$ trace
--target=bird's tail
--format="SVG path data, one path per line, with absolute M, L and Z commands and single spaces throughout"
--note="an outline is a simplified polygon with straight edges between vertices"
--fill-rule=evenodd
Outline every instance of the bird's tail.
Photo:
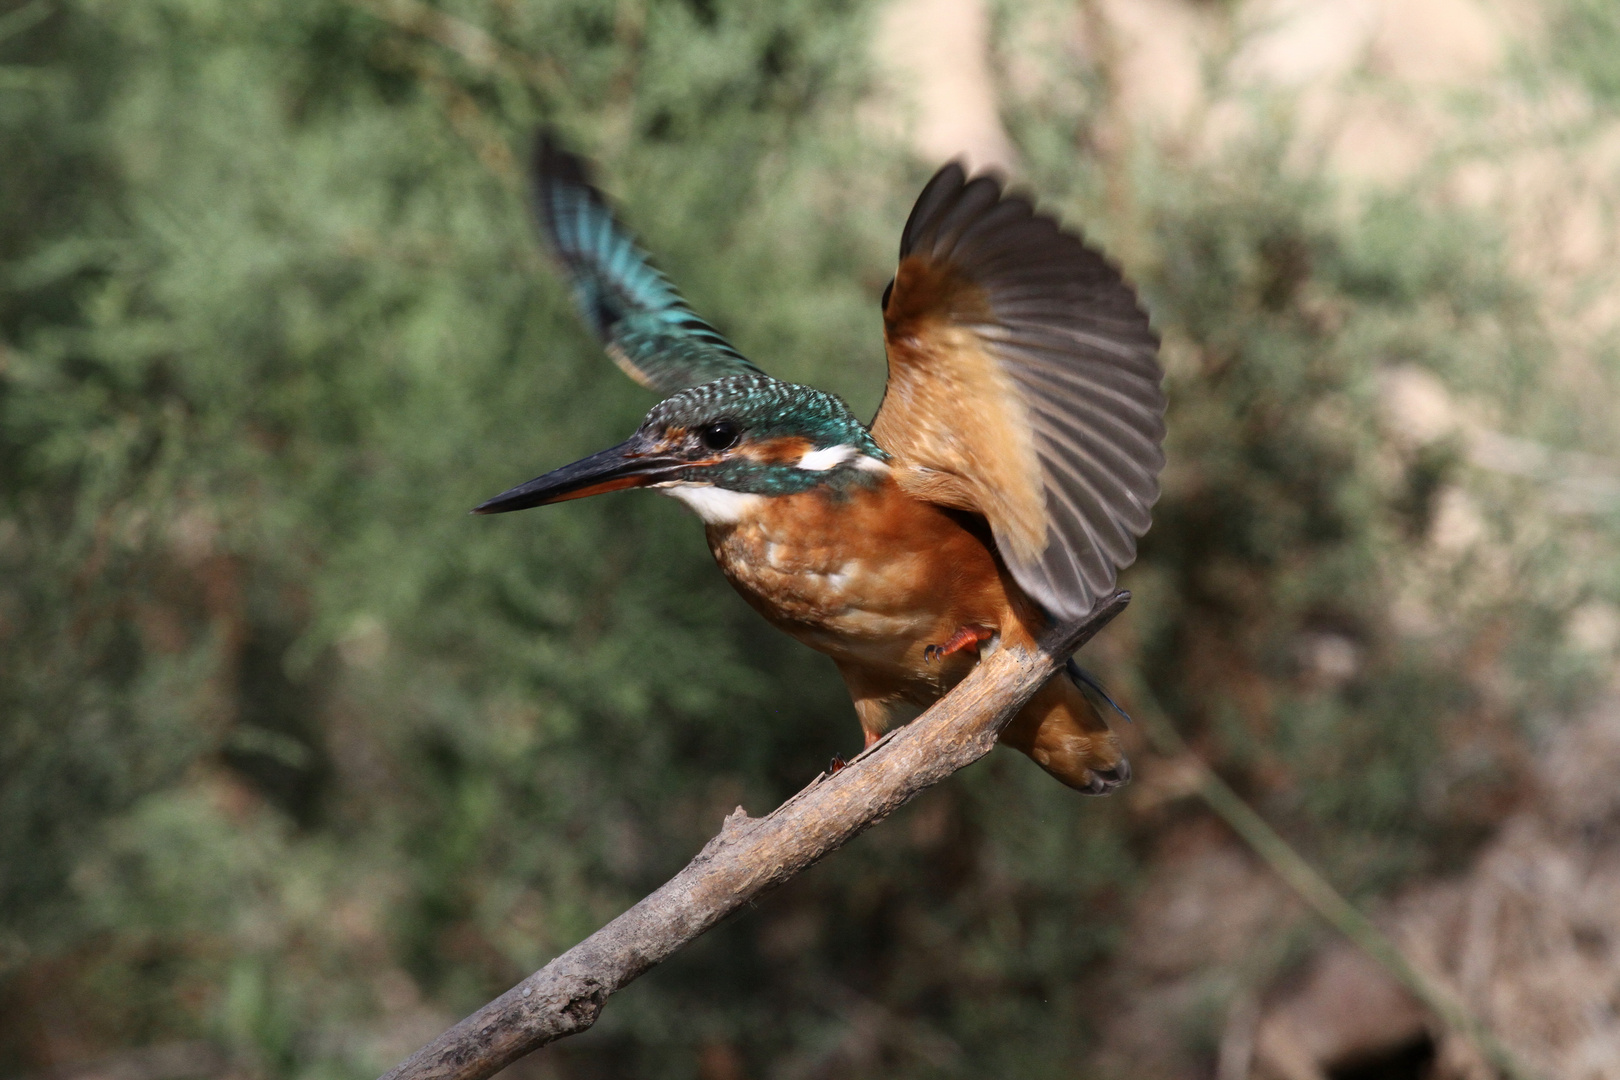
M 1134 723 L 1131 717 L 1111 696 L 1095 675 L 1080 666 L 1072 656 L 1066 663 L 1065 671 L 1078 687 L 1098 697 L 1128 723 Z

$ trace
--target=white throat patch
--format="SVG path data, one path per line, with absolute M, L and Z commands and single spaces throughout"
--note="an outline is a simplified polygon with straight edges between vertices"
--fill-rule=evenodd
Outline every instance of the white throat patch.
M 754 514 L 766 497 L 758 494 L 739 492 L 711 485 L 677 481 L 655 486 L 663 493 L 680 501 L 692 510 L 707 524 L 734 524 Z

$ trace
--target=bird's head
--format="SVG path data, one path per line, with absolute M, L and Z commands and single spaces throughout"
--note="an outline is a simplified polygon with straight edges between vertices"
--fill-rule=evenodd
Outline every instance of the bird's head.
M 854 484 L 873 483 L 888 469 L 887 457 L 839 397 L 753 373 L 728 377 L 681 391 L 653 408 L 634 435 L 625 442 L 520 485 L 477 506 L 474 514 L 500 513 L 628 488 L 653 487 L 678 498 L 711 524 L 738 520 L 759 498 L 800 493 L 824 484 L 843 490 Z

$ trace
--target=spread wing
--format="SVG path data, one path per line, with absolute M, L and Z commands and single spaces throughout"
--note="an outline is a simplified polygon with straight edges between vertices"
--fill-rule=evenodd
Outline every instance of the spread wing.
M 601 192 L 592 184 L 586 161 L 560 148 L 547 132 L 540 133 L 533 158 L 533 194 L 537 215 L 551 248 L 569 275 L 576 303 L 612 358 L 637 382 L 667 394 L 726 376 L 759 371 L 714 329 L 691 310 L 668 280 L 649 263 L 632 236 L 616 219 Z
M 1129 285 L 1105 258 L 990 177 L 969 178 L 954 162 L 937 173 L 919 197 L 903 233 L 899 267 L 883 303 L 890 379 L 872 430 L 876 442 L 896 458 L 898 482 L 917 497 L 984 514 L 1014 579 L 1049 612 L 1058 618 L 1078 618 L 1113 589 L 1119 569 L 1131 563 L 1157 497 L 1164 428 L 1158 342 Z

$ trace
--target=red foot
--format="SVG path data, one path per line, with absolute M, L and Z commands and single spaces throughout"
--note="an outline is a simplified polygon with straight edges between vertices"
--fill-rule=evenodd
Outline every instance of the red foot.
M 925 662 L 934 663 L 949 655 L 971 648 L 976 650 L 979 645 L 993 637 L 995 633 L 992 629 L 977 625 L 968 625 L 959 628 L 944 645 L 931 645 L 925 648 L 924 655 Z
M 837 773 L 848 765 L 841 755 L 835 755 L 830 761 L 826 771 L 829 775 Z

